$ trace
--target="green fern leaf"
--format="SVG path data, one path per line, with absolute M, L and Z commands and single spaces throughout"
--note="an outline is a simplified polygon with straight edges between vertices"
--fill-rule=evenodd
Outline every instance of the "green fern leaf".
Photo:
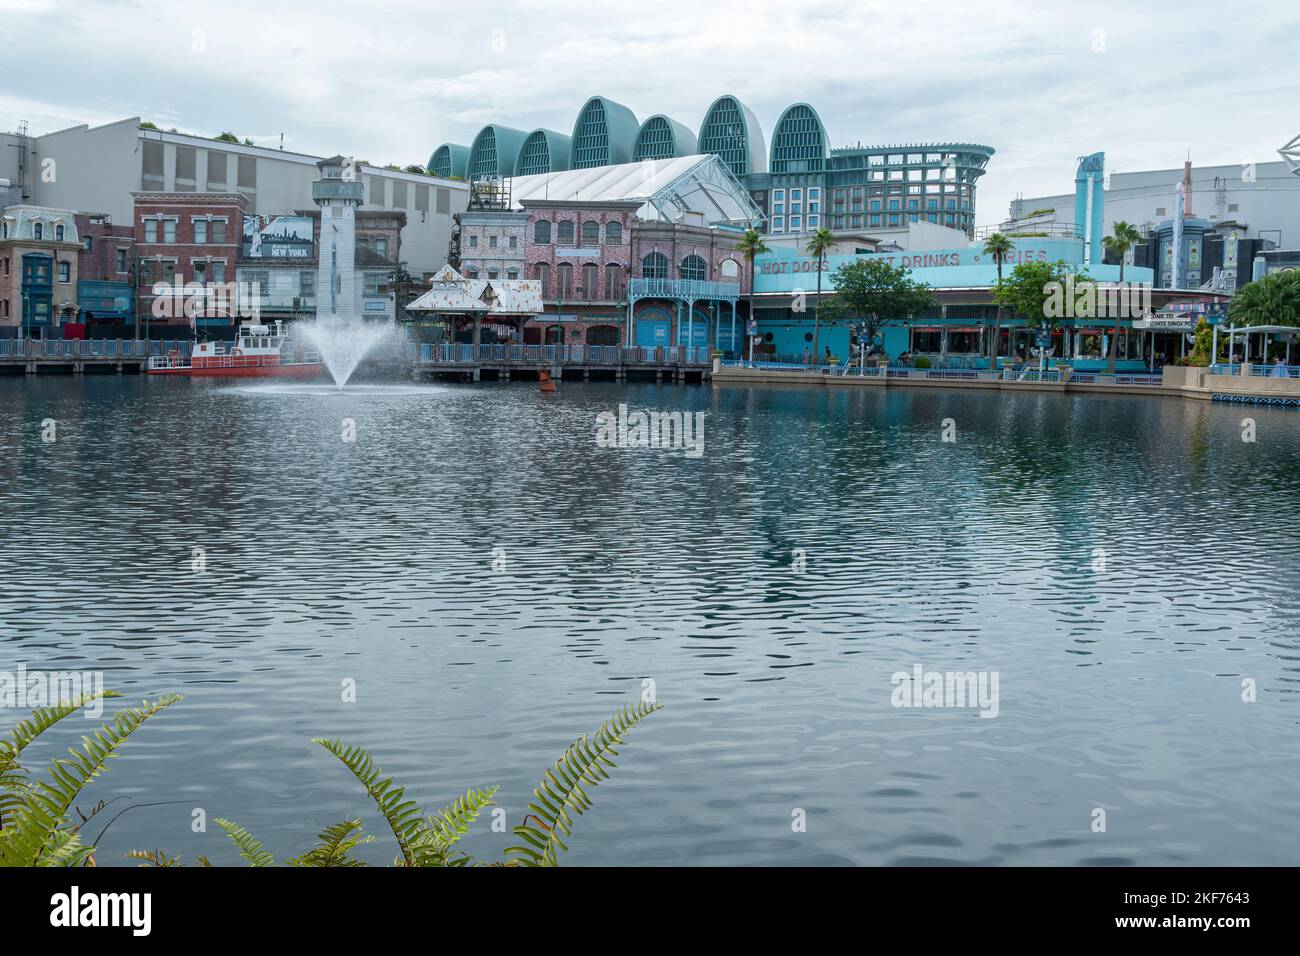
M 338 758 L 353 774 L 366 790 L 389 825 L 397 841 L 404 866 L 421 865 L 416 845 L 423 847 L 420 837 L 423 826 L 418 806 L 412 801 L 405 800 L 405 788 L 394 784 L 392 777 L 381 778 L 382 771 L 377 768 L 369 754 L 362 747 L 349 747 L 339 740 L 316 738 L 312 742 L 321 746 Z
M 628 734 L 645 717 L 661 708 L 661 704 L 640 702 L 637 706 L 622 707 L 593 734 L 585 735 L 572 743 L 533 791 L 533 801 L 528 804 L 529 816 L 512 830 L 525 844 L 509 847 L 505 851 L 512 863 L 527 866 L 558 866 L 558 854 L 568 850 L 562 837 L 571 836 L 574 818 L 582 814 L 593 804 L 585 788 L 593 787 L 609 777 L 608 770 L 615 767 L 614 759 Z
M 288 861 L 288 865 L 300 867 L 362 867 L 368 865 L 349 856 L 350 851 L 358 845 L 371 842 L 374 837 L 361 834 L 362 824 L 359 819 L 343 821 L 326 828 L 319 836 L 319 843 L 309 851 Z
M 213 821 L 223 828 L 236 846 L 240 851 L 241 857 L 254 867 L 269 867 L 274 865 L 274 860 L 272 856 L 259 841 L 254 838 L 246 829 L 226 819 L 217 818 Z

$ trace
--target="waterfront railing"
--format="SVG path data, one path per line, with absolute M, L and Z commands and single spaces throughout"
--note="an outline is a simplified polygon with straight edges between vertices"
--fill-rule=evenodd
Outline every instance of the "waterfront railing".
M 711 351 L 706 347 L 667 346 L 655 347 L 632 347 L 589 345 L 546 345 L 492 344 L 475 346 L 463 343 L 421 343 L 418 356 L 421 363 L 478 365 L 487 364 L 615 366 L 626 365 L 708 365 Z
M 140 340 L 102 339 L 0 339 L 0 359 L 21 360 L 73 360 L 82 359 L 121 360 L 144 359 L 150 354 L 150 346 L 165 343 Z M 193 345 L 186 340 L 182 345 L 188 350 Z M 177 343 L 173 342 L 168 344 L 176 349 Z

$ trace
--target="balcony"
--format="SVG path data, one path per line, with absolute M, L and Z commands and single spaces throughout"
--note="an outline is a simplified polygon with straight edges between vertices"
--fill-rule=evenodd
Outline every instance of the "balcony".
M 740 298 L 740 285 L 736 283 L 695 280 L 656 278 L 633 278 L 628 281 L 628 298 L 632 301 L 651 298 L 691 301 L 714 300 L 734 301 Z

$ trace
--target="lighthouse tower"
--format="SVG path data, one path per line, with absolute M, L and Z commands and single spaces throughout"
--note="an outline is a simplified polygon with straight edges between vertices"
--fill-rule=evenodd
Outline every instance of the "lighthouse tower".
M 317 162 L 321 178 L 312 185 L 312 199 L 321 209 L 318 268 L 316 286 L 316 319 L 357 319 L 360 314 L 360 298 L 356 280 L 355 257 L 356 212 L 363 202 L 363 184 L 356 179 L 354 165 L 344 157 L 338 155 Z

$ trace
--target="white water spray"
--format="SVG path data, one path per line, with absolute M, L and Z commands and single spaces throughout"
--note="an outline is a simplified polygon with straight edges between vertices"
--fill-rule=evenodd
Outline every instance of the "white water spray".
M 388 322 L 370 323 L 340 318 L 318 318 L 314 322 L 300 324 L 299 329 L 306 342 L 319 352 L 337 387 L 344 387 L 365 356 L 382 343 L 393 338 L 395 334 L 395 327 Z

